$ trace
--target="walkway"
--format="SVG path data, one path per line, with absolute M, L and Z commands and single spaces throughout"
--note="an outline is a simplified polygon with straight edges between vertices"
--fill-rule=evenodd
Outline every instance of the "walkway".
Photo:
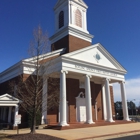
M 63 131 L 58 130 L 42 129 L 37 130 L 37 133 L 46 134 L 57 137 L 62 138 L 68 140 L 101 140 L 121 137 L 133 135 L 140 135 L 140 123 L 131 123 L 127 124 L 120 124 L 116 125 L 102 126 L 95 127 L 81 128 L 75 129 L 61 130 Z M 0 133 L 11 134 L 16 134 L 16 130 L 8 130 L 4 131 L 0 131 Z M 30 132 L 29 129 L 22 129 L 18 132 L 21 133 L 28 133 Z

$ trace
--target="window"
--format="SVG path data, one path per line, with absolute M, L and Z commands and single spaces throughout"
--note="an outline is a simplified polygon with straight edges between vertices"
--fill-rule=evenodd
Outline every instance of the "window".
M 62 10 L 59 14 L 59 29 L 64 26 L 64 12 Z
M 77 9 L 75 13 L 75 24 L 80 27 L 82 27 L 82 16 L 80 10 Z

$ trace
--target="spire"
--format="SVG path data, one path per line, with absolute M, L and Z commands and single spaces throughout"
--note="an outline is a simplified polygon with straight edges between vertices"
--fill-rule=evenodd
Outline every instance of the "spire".
M 89 34 L 88 30 L 87 29 L 87 18 L 86 13 L 87 15 L 87 10 L 88 6 L 86 4 L 83 0 L 58 0 L 54 8 L 55 20 L 55 33 L 50 39 L 51 43 L 53 47 L 51 48 L 55 48 L 59 49 L 61 47 L 65 46 L 69 48 L 69 51 L 71 51 L 70 43 L 71 44 L 75 39 L 78 41 L 75 41 L 75 47 L 77 42 L 82 42 L 78 48 L 87 46 L 90 44 L 91 44 L 93 36 Z M 63 46 L 59 46 L 62 44 L 57 42 L 63 42 Z M 65 43 L 64 45 L 64 41 L 65 41 L 66 45 Z M 62 39 L 63 41 L 61 41 Z M 72 50 L 74 50 L 73 48 Z M 64 39 L 65 37 L 65 40 Z M 80 38 L 80 41 L 79 40 Z M 74 47 L 74 44 L 73 45 Z

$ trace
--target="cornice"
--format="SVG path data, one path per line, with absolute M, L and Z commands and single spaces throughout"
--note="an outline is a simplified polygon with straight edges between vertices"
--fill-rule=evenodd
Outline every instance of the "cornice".
M 51 44 L 61 39 L 67 35 L 72 35 L 79 38 L 87 41 L 92 42 L 92 39 L 94 36 L 86 32 L 82 31 L 79 30 L 73 27 L 69 26 L 67 27 L 66 27 L 62 29 L 49 38 L 51 42 Z
M 117 68 L 124 69 L 124 70 L 127 74 L 127 70 L 121 65 L 120 64 L 117 60 L 116 62 L 116 59 L 103 47 L 99 42 L 98 45 L 101 46 L 97 48 L 100 50 L 104 50 L 102 51 L 105 55 L 113 64 L 113 65 L 117 67 Z
M 80 65 L 87 67 L 99 69 L 107 71 L 114 72 L 120 74 L 124 74 L 122 75 L 126 74 L 126 71 L 115 69 L 103 66 L 102 66 L 95 64 L 87 62 L 81 60 L 73 59 L 75 58 L 70 58 L 63 56 L 61 56 L 61 58 L 62 62 L 66 62 L 79 65 L 82 66 Z
M 80 0 L 80 2 L 77 0 L 71 0 L 70 3 L 74 4 L 74 3 L 86 9 L 88 9 L 88 7 L 86 3 L 82 0 Z
M 7 69 L 1 73 L 0 74 L 0 83 L 2 83 L 13 78 L 18 76 L 19 75 L 24 73 L 25 75 L 27 71 L 23 69 L 25 69 L 25 67 L 29 67 L 34 69 L 35 65 L 33 61 L 35 61 L 35 57 L 33 57 L 31 58 L 25 59 L 20 61 Z M 54 56 L 63 54 L 65 51 L 65 49 L 61 49 L 51 52 L 49 52 L 49 53 L 38 56 L 40 57 L 40 60 L 46 59 Z M 27 74 L 29 74 L 28 72 Z
M 74 3 L 86 9 L 88 8 L 87 4 L 82 0 L 80 0 L 80 2 L 77 0 L 58 0 L 55 6 L 54 5 L 54 10 L 55 10 L 62 5 L 66 3 L 69 4 L 74 4 Z

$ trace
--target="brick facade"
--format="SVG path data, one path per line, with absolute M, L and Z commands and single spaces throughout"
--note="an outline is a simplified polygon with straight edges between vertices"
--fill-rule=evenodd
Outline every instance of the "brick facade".
M 75 123 L 77 122 L 76 117 L 76 98 L 79 94 L 81 92 L 85 93 L 85 89 L 81 88 L 79 88 L 79 81 L 80 80 L 76 79 L 67 78 L 66 81 L 67 98 L 68 104 L 68 123 Z M 103 120 L 104 120 L 103 115 L 103 107 L 102 90 L 102 86 L 101 84 L 97 84 L 93 82 L 91 82 L 91 90 L 92 106 L 92 112 L 93 120 L 94 122 L 96 118 L 95 109 L 95 101 L 97 101 L 97 113 L 98 121 Z M 59 115 L 58 117 L 59 112 L 58 108 L 50 110 L 49 109 L 48 113 L 47 118 L 50 122 L 51 123 L 57 123 Z M 113 90 L 111 85 L 110 90 L 111 98 L 112 110 L 113 114 L 115 114 L 114 105 L 114 103 Z
M 115 112 L 114 99 L 113 86 L 110 86 L 110 90 L 111 100 L 112 111 L 113 119 L 115 119 L 115 116 L 113 115 L 117 114 Z
M 66 48 L 66 53 L 76 51 L 74 50 L 78 50 L 91 45 L 91 43 L 82 39 L 75 37 L 71 35 L 68 35 L 66 36 L 52 44 L 51 47 L 51 49 L 52 51 L 57 50 L 62 48 Z
M 68 104 L 68 123 L 73 123 L 77 122 L 76 117 L 76 98 L 79 94 L 81 92 L 85 93 L 85 89 L 83 88 L 79 88 L 79 81 L 80 80 L 76 79 L 67 78 L 66 81 L 67 98 Z M 97 113 L 98 121 L 103 120 L 103 111 L 102 94 L 102 88 L 101 84 L 97 84 L 93 82 L 90 82 L 91 86 L 91 90 L 92 106 L 92 111 L 93 121 L 96 121 L 95 106 L 95 101 L 97 101 Z M 59 107 L 54 107 L 56 108 L 49 109 L 47 113 L 47 118 L 45 119 L 49 120 L 50 123 L 57 123 L 59 118 Z M 18 81 L 19 79 L 19 77 L 15 77 L 9 81 L 5 82 L 0 85 L 1 89 L 1 93 L 3 93 L 3 94 L 9 91 L 10 90 L 9 86 L 9 82 L 14 81 Z M 23 111 L 20 108 L 19 113 L 22 114 L 22 125 L 19 126 L 21 127 L 27 127 L 28 125 L 28 117 L 27 113 Z M 114 87 L 110 86 L 111 101 L 112 109 L 112 115 L 115 115 L 114 103 L 113 88 Z M 28 79 L 30 75 L 26 74 L 23 74 L 23 81 L 27 80 Z M 52 91 L 48 91 L 49 94 Z M 57 88 L 55 87 L 52 89 L 56 89 Z M 58 89 L 60 90 L 58 86 L 57 90 Z M 50 83 L 49 81 L 48 84 Z M 59 83 L 58 85 L 59 87 Z

